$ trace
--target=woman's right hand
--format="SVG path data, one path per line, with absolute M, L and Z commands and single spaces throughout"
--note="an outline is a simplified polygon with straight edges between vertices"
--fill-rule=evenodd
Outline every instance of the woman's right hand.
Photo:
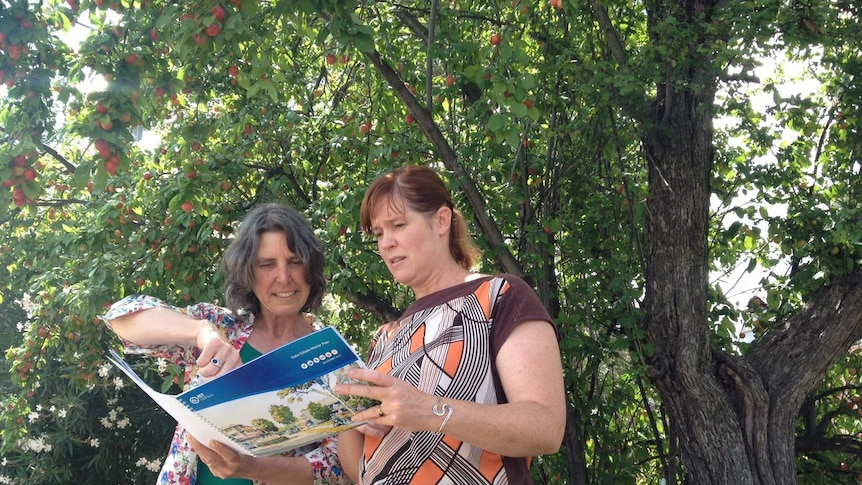
M 241 360 L 238 352 L 229 341 L 225 334 L 215 325 L 207 321 L 201 321 L 202 325 L 196 336 L 196 345 L 202 350 L 196 361 L 201 376 L 205 378 L 211 378 L 222 372 L 226 372 L 241 365 Z

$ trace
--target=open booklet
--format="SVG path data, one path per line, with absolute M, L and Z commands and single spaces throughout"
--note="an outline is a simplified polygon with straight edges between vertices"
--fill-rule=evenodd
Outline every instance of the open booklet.
M 206 445 L 211 439 L 224 443 L 239 453 L 255 456 L 274 455 L 318 441 L 328 436 L 348 430 L 362 424 L 351 422 L 351 416 L 375 403 L 364 398 L 339 395 L 333 390 L 336 383 L 351 382 L 346 371 L 352 367 L 365 367 L 358 355 L 335 328 L 326 327 L 276 349 L 178 395 L 163 394 L 153 389 L 112 349 L 108 358 L 197 439 Z

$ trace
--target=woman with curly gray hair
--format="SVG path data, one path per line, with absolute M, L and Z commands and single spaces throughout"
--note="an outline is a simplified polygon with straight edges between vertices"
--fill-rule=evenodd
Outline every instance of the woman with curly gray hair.
M 225 307 L 210 303 L 200 303 L 179 309 L 147 295 L 133 295 L 114 304 L 102 319 L 123 341 L 126 353 L 142 353 L 166 359 L 185 368 L 185 385 L 188 389 L 201 379 L 212 378 L 274 349 L 324 327 L 312 313 L 320 307 L 326 287 L 322 246 L 308 222 L 293 209 L 283 204 L 270 203 L 257 207 L 248 213 L 223 258 Z M 256 458 L 238 454 L 219 442 L 199 443 L 182 426 L 178 426 L 157 483 L 161 485 L 186 483 L 209 484 L 334 484 L 349 483 L 338 461 L 335 437 L 290 452 L 286 455 Z

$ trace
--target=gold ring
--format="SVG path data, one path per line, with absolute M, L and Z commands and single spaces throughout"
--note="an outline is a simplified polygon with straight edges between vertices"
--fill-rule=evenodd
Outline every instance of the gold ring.
M 382 410 L 382 404 L 381 404 L 379 405 L 378 405 L 377 409 L 379 417 L 384 417 L 385 415 L 385 414 Z

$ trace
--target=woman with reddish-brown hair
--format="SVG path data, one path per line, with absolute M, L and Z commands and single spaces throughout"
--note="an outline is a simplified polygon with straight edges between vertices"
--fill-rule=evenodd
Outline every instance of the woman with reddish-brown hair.
M 512 274 L 486 275 L 472 271 L 478 256 L 462 214 L 454 206 L 446 185 L 435 170 L 421 166 L 404 166 L 384 175 L 372 183 L 363 199 L 360 217 L 363 230 L 376 237 L 379 253 L 395 280 L 413 289 L 415 301 L 398 320 L 383 325 L 374 336 L 367 361 L 368 370 L 352 370 L 350 376 L 365 382 L 339 386 L 338 392 L 379 400 L 380 404 L 355 416 L 369 423 L 340 436 L 338 452 L 346 473 L 362 484 L 532 484 L 529 471 L 531 456 L 557 452 L 562 442 L 566 410 L 562 370 L 556 326 L 531 287 Z

